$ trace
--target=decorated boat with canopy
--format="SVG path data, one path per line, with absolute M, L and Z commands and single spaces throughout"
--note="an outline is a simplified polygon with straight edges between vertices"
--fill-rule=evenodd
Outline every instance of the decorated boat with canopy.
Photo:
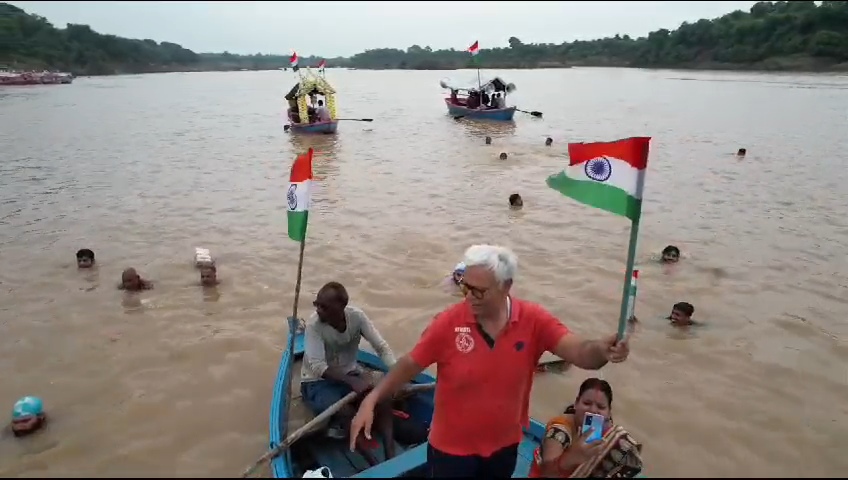
M 448 110 L 448 114 L 456 118 L 465 118 L 501 121 L 512 121 L 517 108 L 513 106 L 506 106 L 507 95 L 516 89 L 514 84 L 506 82 L 499 77 L 494 77 L 484 83 L 478 80 L 477 86 L 463 86 L 444 80 L 440 82 L 441 87 L 450 90 L 450 95 L 444 99 Z
M 324 77 L 316 74 L 310 68 L 299 69 L 299 80 L 285 97 L 288 104 L 287 117 L 287 122 L 284 129 L 293 133 L 320 133 L 327 134 L 336 133 L 338 124 L 336 101 L 335 97 L 336 91 Z M 321 119 L 319 101 L 321 100 L 328 115 Z

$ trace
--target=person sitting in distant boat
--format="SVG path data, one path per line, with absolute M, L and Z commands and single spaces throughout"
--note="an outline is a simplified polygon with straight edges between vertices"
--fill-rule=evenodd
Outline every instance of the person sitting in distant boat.
M 677 263 L 680 258 L 680 252 L 679 248 L 673 245 L 668 245 L 662 250 L 661 257 L 661 262 L 666 264 Z
M 323 100 L 318 100 L 318 106 L 316 110 L 316 114 L 318 122 L 330 122 L 331 120 L 329 109 L 324 106 Z
M 86 248 L 84 249 L 80 249 L 76 254 L 77 264 L 79 269 L 85 269 L 93 267 L 95 263 L 95 259 L 94 252 L 91 250 Z
M 136 292 L 144 290 L 152 289 L 154 285 L 149 281 L 144 279 L 138 274 L 134 268 L 127 268 L 122 273 L 122 279 L 119 288 L 130 292 Z
M 484 91 L 485 92 L 481 92 L 481 105 L 487 107 L 490 105 L 491 101 L 490 95 Z
M 510 208 L 515 209 L 521 209 L 523 206 L 523 200 L 521 197 L 518 193 L 514 193 L 509 196 L 509 202 Z
M 672 326 L 679 327 L 685 327 L 699 325 L 701 325 L 691 318 L 694 313 L 694 306 L 687 302 L 680 302 L 673 305 L 671 313 L 668 318 Z
M 633 478 L 641 472 L 643 465 L 640 453 L 642 448 L 623 427 L 614 424 L 611 414 L 613 392 L 608 382 L 597 378 L 590 378 L 581 383 L 575 403 L 566 408 L 563 414 L 556 416 L 547 423 L 543 442 L 535 451 L 530 470 L 529 478 Z M 583 430 L 584 419 L 587 414 L 601 415 L 605 419 L 602 439 L 592 442 L 587 442 L 591 432 Z
M 466 108 L 471 109 L 477 109 L 480 105 L 480 99 L 479 92 L 471 91 L 468 96 L 466 102 Z
M 501 93 L 496 93 L 493 98 L 492 101 L 492 105 L 491 105 L 493 109 L 500 109 L 504 108 L 505 102 L 504 98 L 501 95 Z
M 461 105 L 458 98 L 458 91 L 453 89 L 452 89 L 450 93 L 450 102 L 455 105 Z
M 396 361 L 392 350 L 363 310 L 350 305 L 348 294 L 344 286 L 337 282 L 329 282 L 320 289 L 314 302 L 315 312 L 307 323 L 305 331 L 304 354 L 301 373 L 301 387 L 302 397 L 307 406 L 317 415 L 324 411 L 351 392 L 365 395 L 374 385 L 356 361 L 361 339 L 366 339 L 386 365 L 391 367 Z M 391 401 L 379 403 L 376 414 L 378 428 L 384 440 L 386 457 L 391 459 L 395 454 Z M 356 412 L 352 405 L 346 405 L 336 416 L 341 425 L 348 426 Z M 369 452 L 370 448 L 364 437 L 360 436 L 357 440 L 357 448 L 370 463 L 376 464 L 376 460 Z

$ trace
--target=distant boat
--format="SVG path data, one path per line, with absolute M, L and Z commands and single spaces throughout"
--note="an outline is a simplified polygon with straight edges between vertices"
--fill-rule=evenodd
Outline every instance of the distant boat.
M 451 86 L 443 80 L 439 83 L 443 88 L 451 90 L 450 96 L 444 99 L 449 114 L 455 118 L 463 118 L 499 121 L 512 121 L 517 108 L 513 106 L 501 108 L 492 108 L 485 105 L 475 108 L 467 108 L 469 97 L 479 98 L 484 94 L 491 97 L 496 93 L 501 93 L 505 103 L 507 94 L 515 90 L 515 84 L 508 84 L 498 77 L 496 77 L 475 87 L 465 87 Z
M 44 71 L 42 72 L 24 72 L 10 71 L 4 68 L 0 68 L 0 86 L 44 85 L 71 84 L 73 80 L 73 75 L 69 73 Z
M 294 133 L 319 134 L 332 134 L 337 132 L 338 124 L 335 99 L 336 91 L 324 77 L 314 74 L 310 69 L 306 69 L 306 73 L 300 70 L 300 80 L 285 97 L 289 105 L 287 112 L 288 123 L 284 126 L 284 130 Z M 315 110 L 309 103 L 310 97 L 323 96 L 326 107 L 330 115 L 330 120 L 321 122 L 317 121 L 309 121 L 315 117 Z

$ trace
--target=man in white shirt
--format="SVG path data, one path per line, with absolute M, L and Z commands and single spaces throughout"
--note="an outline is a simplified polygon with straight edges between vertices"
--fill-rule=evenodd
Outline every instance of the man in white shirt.
M 316 114 L 318 122 L 327 122 L 331 121 L 330 113 L 328 109 L 324 105 L 323 100 L 318 100 L 318 106 L 316 110 Z
M 349 297 L 344 286 L 337 282 L 329 282 L 320 289 L 313 303 L 316 311 L 307 323 L 305 331 L 304 354 L 301 375 L 301 391 L 304 402 L 318 415 L 351 392 L 363 394 L 372 388 L 373 384 L 357 362 L 360 339 L 365 338 L 387 366 L 391 367 L 396 361 L 391 349 L 370 320 L 361 309 L 348 305 Z M 392 415 L 391 404 L 389 400 L 380 405 L 379 412 L 375 410 L 375 423 L 379 423 L 379 431 L 384 440 L 387 458 L 393 457 L 395 452 L 392 428 Z M 341 424 L 347 427 L 356 412 L 354 405 L 348 405 L 336 415 Z M 369 446 L 361 435 L 356 446 L 369 462 L 376 462 L 368 452 Z

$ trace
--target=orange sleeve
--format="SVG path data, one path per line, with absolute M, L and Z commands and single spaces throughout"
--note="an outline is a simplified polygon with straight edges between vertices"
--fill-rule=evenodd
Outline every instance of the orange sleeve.
M 449 312 L 445 311 L 436 316 L 424 330 L 419 340 L 413 348 L 409 355 L 412 360 L 420 367 L 426 369 L 431 365 L 442 360 L 445 349 L 448 344 L 445 340 L 450 326 L 450 319 Z
M 540 347 L 539 356 L 546 351 L 552 352 L 562 338 L 570 333 L 570 330 L 548 311 L 542 307 L 534 304 L 532 306 L 535 319 L 535 327 L 536 343 Z

